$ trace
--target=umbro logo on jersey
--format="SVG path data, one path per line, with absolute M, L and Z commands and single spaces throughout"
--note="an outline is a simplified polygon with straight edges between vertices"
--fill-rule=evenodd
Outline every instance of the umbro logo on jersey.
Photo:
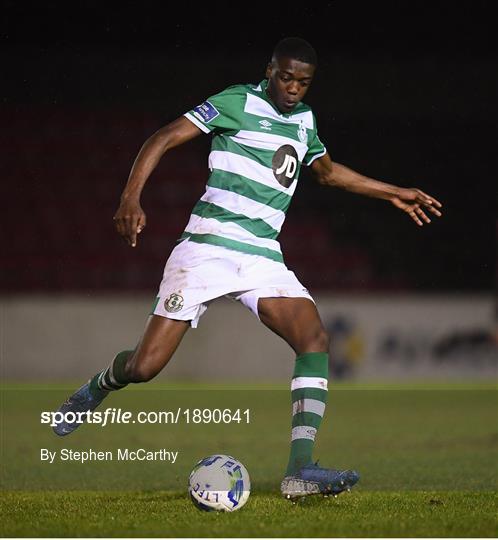
M 263 129 L 271 131 L 271 127 L 272 125 L 269 121 L 265 119 L 265 120 L 258 121 L 261 127 L 261 129 Z

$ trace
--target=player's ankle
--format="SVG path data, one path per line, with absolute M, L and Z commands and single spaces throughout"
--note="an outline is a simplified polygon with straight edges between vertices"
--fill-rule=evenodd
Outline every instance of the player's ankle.
M 97 400 L 100 400 L 106 397 L 109 393 L 109 391 L 102 389 L 96 384 L 95 383 L 94 379 L 92 379 L 89 383 L 89 392 L 92 397 Z

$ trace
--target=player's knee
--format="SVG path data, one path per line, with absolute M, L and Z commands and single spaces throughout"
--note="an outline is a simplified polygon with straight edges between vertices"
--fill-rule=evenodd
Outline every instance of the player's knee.
M 302 352 L 314 352 L 312 351 L 328 352 L 330 344 L 330 338 L 328 334 L 323 327 L 321 327 L 316 329 L 308 338 L 303 346 L 305 350 Z
M 330 337 L 328 333 L 322 328 L 319 333 L 317 337 L 318 343 L 319 341 L 320 350 L 325 351 L 323 352 L 328 352 L 330 345 Z

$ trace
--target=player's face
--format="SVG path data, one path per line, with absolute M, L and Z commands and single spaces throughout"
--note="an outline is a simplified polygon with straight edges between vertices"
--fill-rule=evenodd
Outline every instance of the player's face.
M 280 111 L 284 113 L 290 113 L 304 97 L 312 81 L 315 70 L 315 66 L 290 58 L 282 58 L 278 60 L 273 58 L 271 63 L 267 65 L 266 76 L 268 79 L 268 84 L 267 91 L 269 96 Z

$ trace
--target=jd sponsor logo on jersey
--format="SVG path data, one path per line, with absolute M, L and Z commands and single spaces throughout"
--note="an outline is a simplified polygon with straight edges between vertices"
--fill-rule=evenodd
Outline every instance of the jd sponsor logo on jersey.
M 297 152 L 292 145 L 284 145 L 277 150 L 274 155 L 272 161 L 272 167 L 275 177 L 281 185 L 287 188 L 291 185 L 296 175 L 298 162 Z
M 169 312 L 178 312 L 183 308 L 184 300 L 182 296 L 175 293 L 173 293 L 165 300 L 164 304 L 165 310 Z
M 260 121 L 259 120 L 260 128 L 266 130 L 271 131 L 271 129 L 272 123 L 265 119 Z
M 220 114 L 218 110 L 208 101 L 206 101 L 194 108 L 194 114 L 206 123 L 210 122 L 212 120 Z

